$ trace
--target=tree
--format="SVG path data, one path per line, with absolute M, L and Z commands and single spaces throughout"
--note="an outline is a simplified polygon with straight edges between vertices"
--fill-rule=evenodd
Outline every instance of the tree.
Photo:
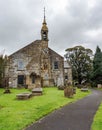
M 7 56 L 3 57 L 3 55 L 0 55 L 0 87 L 3 87 L 3 82 L 5 78 L 5 68 L 7 60 Z
M 92 80 L 93 81 L 95 86 L 98 84 L 102 84 L 102 53 L 100 48 L 99 47 L 98 45 L 96 49 L 96 50 L 93 61 L 93 67 Z
M 66 49 L 67 54 L 66 52 L 65 57 L 71 64 L 72 66 L 72 71 L 73 79 L 77 81 L 78 81 L 79 85 L 80 83 L 81 85 L 82 81 L 88 81 L 89 79 L 90 74 L 92 67 L 92 57 L 93 53 L 91 49 L 87 49 L 82 46 L 74 46 L 76 47 Z

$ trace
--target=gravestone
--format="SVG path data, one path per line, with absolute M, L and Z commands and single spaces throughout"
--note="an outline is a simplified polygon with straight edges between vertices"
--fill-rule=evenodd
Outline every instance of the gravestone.
M 71 96 L 72 98 L 74 93 L 73 92 L 73 88 L 69 87 L 66 87 L 64 90 L 64 96 L 70 98 Z
M 81 91 L 86 92 L 88 92 L 88 88 L 86 86 L 85 88 L 81 88 Z
M 9 87 L 9 77 L 6 77 L 4 80 L 4 85 L 5 89 L 4 94 L 7 94 L 11 93 Z
M 97 85 L 98 88 L 102 88 L 102 85 L 100 84 Z
M 32 91 L 32 95 L 34 96 L 38 96 L 42 95 L 42 91 L 43 91 L 41 87 L 37 87 L 39 88 L 34 88 Z
M 33 95 L 30 93 L 20 93 L 22 94 L 18 94 L 16 95 L 17 99 L 24 100 L 28 99 Z

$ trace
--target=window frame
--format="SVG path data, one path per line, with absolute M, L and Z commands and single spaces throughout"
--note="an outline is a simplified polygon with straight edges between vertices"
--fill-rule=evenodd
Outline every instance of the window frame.
M 58 70 L 59 68 L 59 62 L 58 61 L 54 61 L 54 70 Z
M 32 84 L 35 84 L 35 78 L 34 74 L 31 78 L 32 82 Z
M 18 63 L 17 70 L 20 71 L 24 70 L 24 64 L 23 60 L 18 60 Z

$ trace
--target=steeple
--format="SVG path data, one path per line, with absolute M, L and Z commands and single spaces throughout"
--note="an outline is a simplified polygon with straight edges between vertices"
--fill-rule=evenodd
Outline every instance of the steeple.
M 44 17 L 43 24 L 46 24 L 45 12 L 45 6 L 44 8 Z
M 41 30 L 41 40 L 48 41 L 48 29 L 46 21 L 45 12 L 45 6 L 44 9 L 44 17 Z

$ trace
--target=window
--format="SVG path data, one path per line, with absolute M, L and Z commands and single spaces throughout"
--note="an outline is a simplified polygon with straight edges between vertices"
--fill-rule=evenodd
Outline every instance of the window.
M 59 61 L 55 61 L 54 64 L 54 69 L 59 69 L 58 62 Z
M 24 85 L 24 75 L 18 75 L 18 85 Z
M 69 79 L 68 78 L 68 75 L 65 75 L 65 80 Z
M 18 61 L 18 70 L 24 70 L 24 64 L 22 60 Z
M 33 74 L 32 79 L 32 84 L 36 83 L 35 82 L 35 76 Z
M 47 40 L 47 37 L 46 32 L 43 32 L 43 40 Z

